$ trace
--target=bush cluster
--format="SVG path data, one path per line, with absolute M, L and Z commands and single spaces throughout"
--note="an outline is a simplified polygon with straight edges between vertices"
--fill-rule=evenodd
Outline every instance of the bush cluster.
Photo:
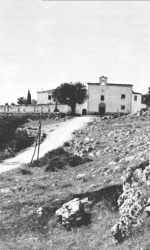
M 49 171 L 56 171 L 59 169 L 63 169 L 67 166 L 75 167 L 79 165 L 84 164 L 84 163 L 92 161 L 91 159 L 87 158 L 82 158 L 79 156 L 74 155 L 67 152 L 61 147 L 57 149 L 47 153 L 46 155 L 39 160 L 39 163 L 36 161 L 33 162 L 32 167 L 40 166 L 41 167 L 46 166 L 46 172 Z

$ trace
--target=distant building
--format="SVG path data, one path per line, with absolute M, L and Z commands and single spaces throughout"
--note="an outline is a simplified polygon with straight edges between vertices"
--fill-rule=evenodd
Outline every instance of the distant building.
M 147 105 L 143 103 L 143 100 L 142 95 L 143 94 L 132 91 L 132 113 L 136 113 L 136 112 L 141 110 L 142 109 L 146 109 L 147 107 Z
M 54 90 L 52 89 L 53 90 L 39 91 L 37 93 L 37 104 L 55 104 L 55 103 L 52 97 L 52 94 Z
M 40 91 L 37 92 L 37 104 L 50 104 L 54 105 L 55 103 L 52 97 L 52 92 L 53 94 L 54 89 L 50 90 Z M 76 112 L 80 114 L 87 114 L 87 102 L 86 100 L 83 104 L 79 105 L 76 106 Z M 71 110 L 69 106 L 68 107 L 68 112 L 70 112 L 70 110 Z M 63 105 L 65 106 L 65 110 L 66 110 L 66 106 L 68 105 Z M 61 106 L 63 106 L 62 104 Z
M 134 113 L 141 110 L 142 108 L 146 108 L 146 104 L 142 104 L 142 94 L 133 92 L 132 89 L 133 85 L 129 84 L 124 84 L 108 83 L 107 81 L 108 77 L 103 76 L 99 78 L 99 82 L 97 83 L 87 83 L 88 85 L 88 94 L 89 94 L 87 110 L 88 113 L 98 113 L 102 116 L 106 114 L 119 113 L 125 114 L 130 113 Z
M 98 114 L 102 116 L 106 114 L 122 113 L 123 114 L 134 113 L 138 112 L 142 109 L 146 109 L 146 105 L 142 103 L 142 94 L 140 93 L 134 92 L 132 89 L 133 85 L 129 84 L 124 84 L 108 83 L 107 81 L 108 77 L 103 76 L 99 78 L 99 82 L 95 83 L 87 83 L 88 85 L 88 98 L 83 104 L 79 105 L 77 105 L 76 110 L 76 112 L 83 115 L 90 114 Z M 52 97 L 53 90 L 49 90 L 45 91 L 41 91 L 37 92 L 37 104 L 55 104 L 55 103 Z

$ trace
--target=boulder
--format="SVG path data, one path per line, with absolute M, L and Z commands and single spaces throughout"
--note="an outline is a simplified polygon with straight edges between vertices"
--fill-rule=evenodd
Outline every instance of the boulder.
M 56 211 L 56 213 L 55 213 L 58 218 L 58 220 L 66 229 L 70 229 L 71 227 L 80 225 L 84 224 L 86 216 L 85 208 L 87 204 L 91 204 L 90 203 L 87 198 L 80 200 L 78 199 L 80 198 L 76 198 L 64 204 L 63 205 L 61 208 Z
M 86 173 L 82 173 L 84 174 L 78 174 L 77 177 L 78 180 L 83 179 L 86 175 Z
M 87 136 L 84 140 L 84 144 L 91 142 L 90 141 L 90 140 Z

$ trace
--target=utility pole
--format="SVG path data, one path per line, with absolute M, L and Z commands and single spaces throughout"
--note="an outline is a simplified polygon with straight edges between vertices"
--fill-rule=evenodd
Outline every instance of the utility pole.
M 41 136 L 41 122 L 42 124 L 41 115 L 41 111 L 40 113 L 39 126 L 39 131 L 38 136 L 39 134 L 38 139 L 38 147 L 37 160 L 37 164 L 39 164 L 39 154 L 40 150 Z

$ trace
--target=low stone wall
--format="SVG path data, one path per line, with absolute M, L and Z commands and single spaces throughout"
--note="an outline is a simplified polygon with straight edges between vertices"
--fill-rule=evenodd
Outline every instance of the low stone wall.
M 54 104 L 46 104 L 40 105 L 40 104 L 38 105 L 14 105 L 8 106 L 4 105 L 0 106 L 0 113 L 40 113 L 38 112 L 46 113 L 50 113 L 54 112 L 55 106 Z M 66 105 L 57 105 L 58 110 L 63 113 L 66 113 L 70 111 L 70 107 Z

